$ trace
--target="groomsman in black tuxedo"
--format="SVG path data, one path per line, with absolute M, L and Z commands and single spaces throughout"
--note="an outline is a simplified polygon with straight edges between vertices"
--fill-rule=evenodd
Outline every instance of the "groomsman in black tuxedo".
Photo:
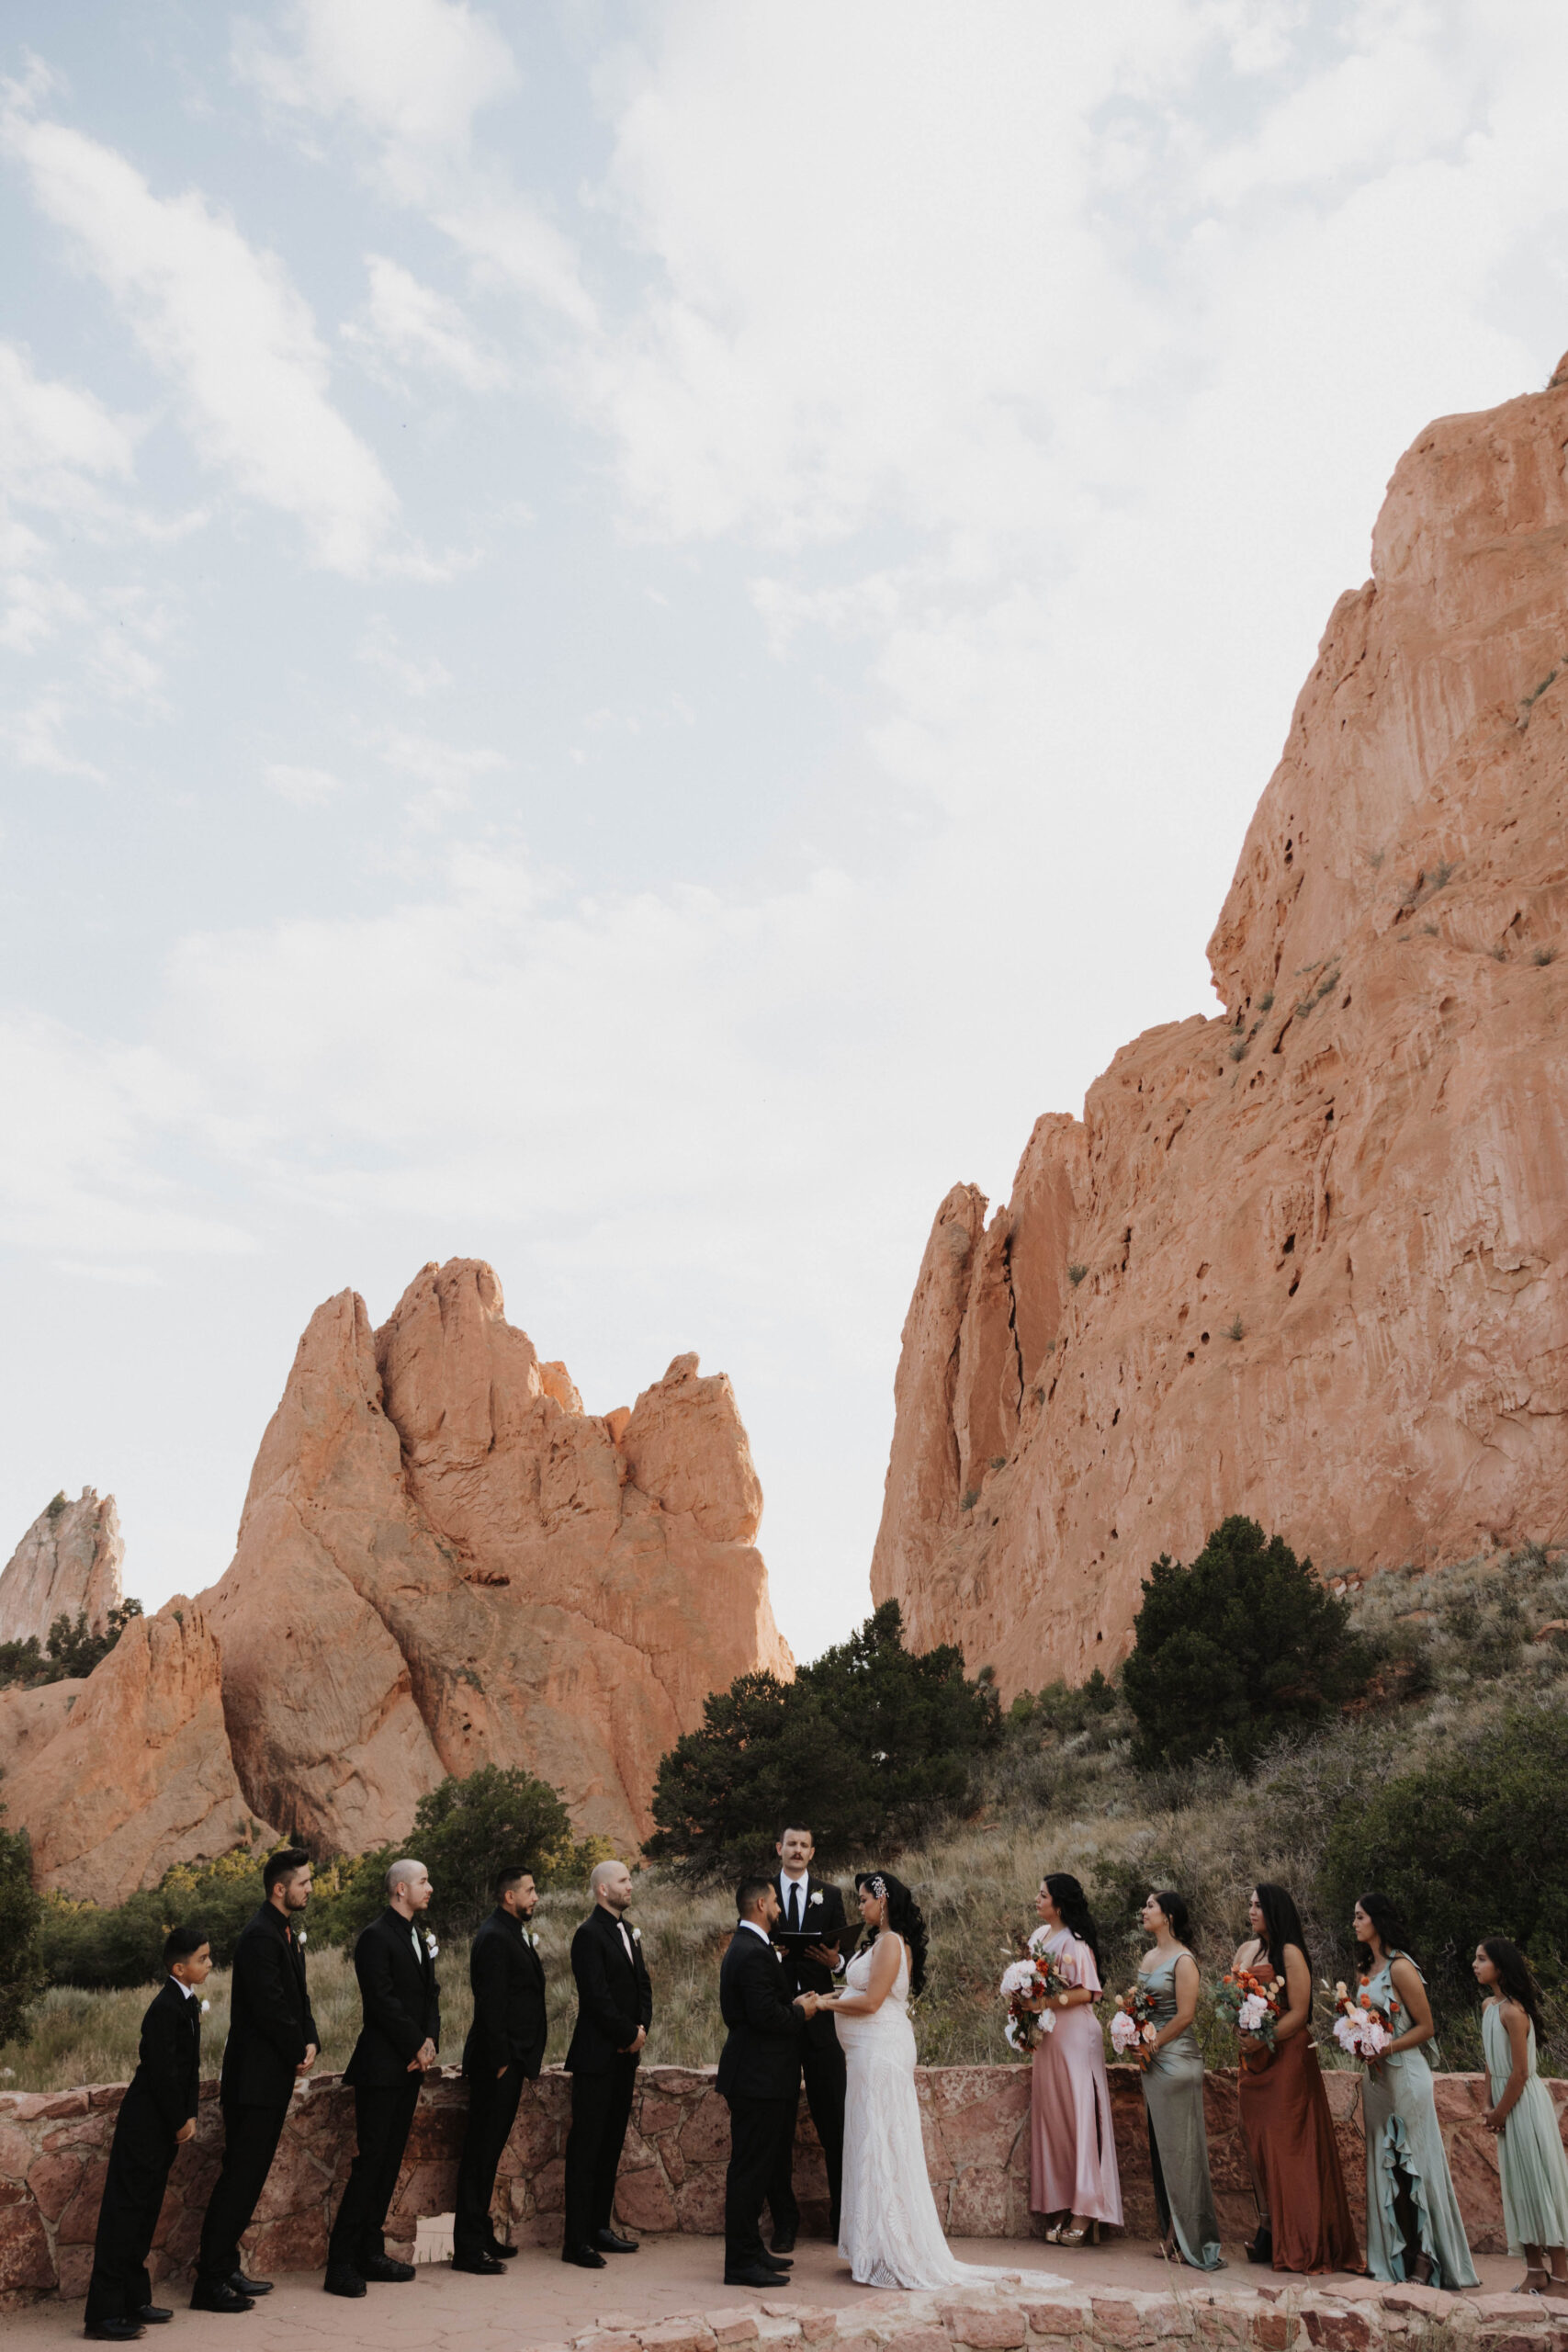
M 772 1933 L 784 1951 L 784 1976 L 789 1996 L 832 1992 L 845 1964 L 846 1916 L 840 1888 L 809 1873 L 816 1847 L 809 1828 L 785 1825 L 777 1842 L 779 1915 Z M 830 2201 L 829 2232 L 836 2245 L 840 2228 L 846 2072 L 843 2053 L 831 2012 L 820 2012 L 805 2023 L 801 2057 L 807 2098 L 825 2159 Z M 781 2145 L 778 2165 L 767 2187 L 773 2253 L 785 2256 L 794 2250 L 799 2225 L 799 2211 L 793 2186 L 794 2109 L 789 2135 Z
M 514 1866 L 500 1872 L 494 1883 L 496 1908 L 477 1930 L 470 1951 L 469 1972 L 475 2008 L 462 2059 L 469 2097 L 467 2131 L 457 2178 L 453 2268 L 497 2276 L 516 2248 L 495 2238 L 491 2213 L 496 2172 L 516 2116 L 523 2081 L 539 2076 L 547 2044 L 546 1972 L 527 1928 L 537 1902 L 534 1878 Z
M 272 2165 L 296 2083 L 313 2064 L 321 2043 L 307 1989 L 303 1921 L 311 1889 L 311 1862 L 304 1849 L 289 1847 L 269 1857 L 263 1872 L 264 1902 L 240 1934 L 233 1955 L 230 2027 L 220 2083 L 225 2136 L 221 2167 L 204 2217 L 192 2309 L 232 2314 L 271 2290 L 271 2282 L 244 2275 L 239 2241 L 249 2227 Z
M 611 2226 L 616 2174 L 630 2113 L 638 2064 L 651 2021 L 652 1996 L 637 1931 L 626 1928 L 624 1916 L 632 1899 L 631 1875 L 624 1863 L 608 1860 L 595 1866 L 588 1885 L 595 1905 L 573 1938 L 571 1959 L 578 1996 L 578 2016 L 564 2065 L 572 2075 L 571 2123 L 565 2154 L 565 2229 L 562 2260 L 585 2267 L 604 2267 L 604 2254 L 637 2251 L 636 2244 L 616 2234 Z
M 791 2267 L 790 2261 L 764 2251 L 759 2225 L 761 2205 L 782 2162 L 786 2177 L 799 2091 L 806 2021 L 785 1982 L 785 1962 L 770 1938 L 780 1914 L 777 1889 L 771 1881 L 759 1876 L 740 1881 L 736 1894 L 739 1924 L 720 1968 L 720 2007 L 728 2032 L 717 2070 L 716 2087 L 730 2108 L 731 2154 L 726 2178 L 724 2284 L 777 2290 Z
M 343 2079 L 355 2090 L 356 2152 L 329 2241 L 325 2290 L 345 2297 L 364 2297 L 367 2282 L 407 2283 L 415 2278 L 413 2266 L 390 2258 L 385 2253 L 384 2224 L 395 2188 L 424 2072 L 436 2064 L 439 2038 L 439 1994 L 434 1968 L 434 1943 L 420 1925 L 434 1891 L 423 1863 L 406 1859 L 392 1863 L 386 1874 L 387 1908 L 359 1935 L 354 1961 L 363 2006 L 363 2027 Z
M 118 2110 L 100 2208 L 85 2317 L 85 2334 L 94 2340 L 118 2342 L 139 2339 L 147 2324 L 167 2324 L 173 2312 L 154 2304 L 147 2262 L 176 2147 L 194 2137 L 200 2078 L 200 1988 L 213 1964 L 205 1930 L 183 1926 L 171 1931 L 162 1951 L 166 1979 L 142 2018 L 138 2065 Z

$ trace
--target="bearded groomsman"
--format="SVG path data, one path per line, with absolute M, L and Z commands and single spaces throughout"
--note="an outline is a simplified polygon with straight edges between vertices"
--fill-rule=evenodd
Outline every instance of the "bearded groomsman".
M 637 1931 L 626 1929 L 624 1915 L 633 1898 L 631 1876 L 625 1863 L 607 1860 L 595 1866 L 588 1884 L 594 1906 L 573 1938 L 571 1959 L 578 1996 L 578 2016 L 564 2065 L 572 2075 L 571 2123 L 565 2154 L 565 2232 L 562 2260 L 585 2267 L 604 2267 L 604 2254 L 636 2252 L 636 2244 L 616 2234 L 611 2225 L 616 2174 L 633 2099 L 637 2067 L 651 2021 L 652 1996 Z
M 532 1873 L 513 1866 L 500 1872 L 493 1884 L 497 1906 L 476 1932 L 468 1962 L 475 2009 L 462 2060 L 470 2102 L 457 2185 L 453 2268 L 496 2276 L 517 2249 L 495 2237 L 491 2211 L 497 2168 L 515 2120 L 524 2080 L 539 2076 L 547 2038 L 545 1970 L 528 1927 L 538 1900 Z
M 810 1875 L 815 1839 L 807 1827 L 785 1825 L 777 1842 L 779 1915 L 771 1933 L 784 1953 L 782 1972 L 788 1996 L 831 1992 L 845 1964 L 846 1914 L 839 1887 Z M 802 2073 L 807 2102 L 824 2156 L 829 2193 L 829 2233 L 834 2245 L 839 2240 L 846 2075 L 844 2055 L 830 2010 L 812 2015 L 805 2025 L 801 2048 Z M 780 2143 L 778 2160 L 768 2188 L 773 2252 L 787 2256 L 795 2245 L 800 2212 L 793 2186 L 794 2109 L 789 2131 Z
M 765 2253 L 758 2226 L 761 2204 L 781 2163 L 786 2174 L 801 2078 L 801 2053 L 806 2028 L 801 2007 L 792 2002 L 781 1955 L 770 1939 L 780 1911 L 776 1887 L 764 1877 L 742 1879 L 736 1891 L 738 1925 L 720 1971 L 720 2008 L 728 2031 L 715 2086 L 730 2109 L 731 2154 L 726 2179 L 724 2284 L 777 2290 L 790 2272 L 789 2258 Z
M 359 1935 L 354 1961 L 363 2006 L 363 2027 L 343 2079 L 355 2092 L 356 2152 L 329 2241 L 325 2290 L 345 2297 L 364 2297 L 367 2282 L 407 2283 L 415 2278 L 414 2267 L 386 2256 L 384 2230 L 425 2070 L 436 2066 L 439 2038 L 439 1993 L 434 1968 L 434 1944 L 420 1925 L 434 1891 L 423 1863 L 406 1858 L 391 1864 L 385 1875 L 387 1908 Z
M 321 2037 L 308 2000 L 303 1924 L 311 1888 L 311 1860 L 302 1849 L 288 1848 L 271 1855 L 263 1871 L 264 1902 L 240 1934 L 233 1954 L 230 2026 L 220 2085 L 225 2136 L 222 2164 L 204 2219 L 191 2308 L 213 2313 L 233 2313 L 271 2290 L 271 2281 L 247 2277 L 242 2267 L 240 2242 L 251 2222 L 270 2170 L 296 2083 L 307 2075 L 317 2055 Z

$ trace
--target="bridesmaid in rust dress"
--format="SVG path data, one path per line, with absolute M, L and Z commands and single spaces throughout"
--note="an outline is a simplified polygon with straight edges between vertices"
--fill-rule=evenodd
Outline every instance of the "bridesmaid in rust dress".
M 1254 1936 L 1236 1951 L 1235 1966 L 1250 1971 L 1263 1984 L 1282 1983 L 1286 1991 L 1272 2051 L 1253 2037 L 1241 2036 L 1240 2120 L 1268 2218 L 1247 2250 L 1253 2262 L 1270 2261 L 1277 2271 L 1308 2274 L 1365 2270 L 1351 2220 L 1318 2059 L 1311 2036 L 1312 1975 L 1297 1905 L 1285 1889 L 1265 1882 L 1255 1888 L 1247 1911 Z

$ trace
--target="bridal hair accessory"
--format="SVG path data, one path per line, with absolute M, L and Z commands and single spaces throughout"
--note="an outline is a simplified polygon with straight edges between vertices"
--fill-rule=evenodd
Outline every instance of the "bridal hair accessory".
M 887 1891 L 885 1881 L 879 1873 L 871 1879 L 871 1886 L 874 1895 L 880 1901 L 886 1901 Z

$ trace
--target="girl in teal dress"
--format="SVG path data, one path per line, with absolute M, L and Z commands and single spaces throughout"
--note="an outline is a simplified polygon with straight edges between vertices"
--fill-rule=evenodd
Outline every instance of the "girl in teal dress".
M 1483 2121 L 1497 2137 L 1501 2192 L 1509 2251 L 1525 2256 L 1527 2273 L 1519 2291 L 1568 2299 L 1568 2166 L 1553 2102 L 1537 2072 L 1536 2031 L 1540 2020 L 1540 1991 L 1525 1956 L 1507 1939 L 1489 1938 L 1477 1946 L 1472 1973 L 1488 1996 L 1483 2014 L 1483 2042 L 1492 2101 Z
M 1167 2250 L 1190 2267 L 1208 2271 L 1224 2267 L 1213 2194 L 1206 2134 L 1203 2061 L 1193 2029 L 1201 1975 L 1189 1944 L 1189 1909 L 1182 1896 L 1171 1890 L 1150 1894 L 1143 1907 L 1141 1922 L 1156 1941 L 1138 1967 L 1139 1984 L 1155 1997 L 1156 2040 L 1146 2047 L 1142 2080 L 1156 2209 Z
M 1407 2279 L 1451 2290 L 1478 2285 L 1439 2129 L 1427 2049 L 1435 2031 L 1424 1981 L 1408 1951 L 1401 1925 L 1387 1896 L 1368 1893 L 1355 1906 L 1353 1930 L 1359 1947 L 1358 1971 L 1373 2007 L 1388 2012 L 1396 2030 L 1390 2050 L 1365 2068 L 1362 2090 L 1368 2175 L 1368 2268 L 1373 2278 L 1393 2283 Z

